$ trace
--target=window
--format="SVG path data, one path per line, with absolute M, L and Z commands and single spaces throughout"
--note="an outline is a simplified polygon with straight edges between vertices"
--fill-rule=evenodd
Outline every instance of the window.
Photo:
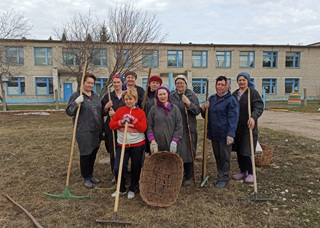
M 294 91 L 294 90 L 298 90 L 296 91 L 299 92 L 299 88 L 300 80 L 297 78 L 286 78 L 285 81 L 285 93 L 288 94 Z
M 146 92 L 147 79 L 148 78 L 142 78 L 142 87 Z
M 95 86 L 93 90 L 95 92 L 98 94 L 100 94 L 104 86 L 106 86 L 108 81 L 108 78 L 97 78 L 95 84 Z
M 107 50 L 105 49 L 95 49 L 93 55 L 93 57 L 92 62 L 94 66 L 107 66 Z
M 36 88 L 36 95 L 53 95 L 53 79 L 48 77 L 37 77 L 35 78 Z
M 192 83 L 193 91 L 197 94 L 199 95 L 206 94 L 207 79 L 205 78 L 194 78 L 193 80 L 192 78 Z
M 288 68 L 300 68 L 300 57 L 301 53 L 299 52 L 287 52 L 286 55 L 286 61 L 285 66 Z
M 209 52 L 205 51 L 192 51 L 192 67 L 197 68 L 207 68 L 207 58 L 208 54 L 207 53 Z
M 6 65 L 24 65 L 24 51 L 23 47 L 5 47 L 5 61 Z
M 277 66 L 277 52 L 264 51 L 263 54 L 263 67 L 274 68 L 278 67 Z
M 142 67 L 147 68 L 155 68 L 159 67 L 159 51 L 157 50 L 144 50 L 142 53 Z
M 254 68 L 255 66 L 255 52 L 253 51 L 240 51 L 240 60 L 239 60 L 240 62 L 239 67 L 242 68 Z
M 181 50 L 171 50 L 167 51 L 167 67 L 176 67 L 178 68 L 183 67 L 183 51 Z
M 25 78 L 23 77 L 11 77 L 7 83 L 7 91 L 8 95 L 25 95 Z
M 128 50 L 126 49 L 124 50 L 118 50 L 117 52 L 117 56 L 121 58 L 120 61 L 120 66 L 121 66 L 125 65 L 123 66 L 128 67 L 133 63 L 132 53 L 132 50 Z
M 34 50 L 34 64 L 37 66 L 44 66 L 53 65 L 53 59 L 52 52 L 52 48 L 47 48 L 35 47 Z
M 264 87 L 266 95 L 267 94 L 276 94 L 277 92 L 276 88 L 277 84 L 277 79 L 273 78 L 263 78 L 262 81 L 262 86 Z
M 231 51 L 217 51 L 216 54 L 216 68 L 230 68 L 231 66 Z
M 63 65 L 72 66 L 79 66 L 80 64 L 79 53 L 79 49 L 70 49 L 64 48 L 62 49 Z

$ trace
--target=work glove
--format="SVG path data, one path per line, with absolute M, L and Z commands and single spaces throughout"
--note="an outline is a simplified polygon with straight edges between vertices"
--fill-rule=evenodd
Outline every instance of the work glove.
M 153 153 L 157 153 L 158 151 L 158 145 L 155 141 L 151 143 L 150 144 L 150 152 Z
M 132 121 L 136 118 L 135 117 L 129 114 L 126 114 L 123 116 L 127 118 L 131 121 Z
M 234 143 L 234 138 L 229 136 L 228 135 L 226 139 L 227 145 L 232 145 L 233 141 Z
M 128 122 L 129 124 L 130 120 L 130 119 L 124 116 L 122 120 L 119 122 L 123 125 L 126 123 L 124 122 Z
M 170 152 L 177 153 L 177 142 L 173 141 L 170 143 Z
M 84 99 L 83 95 L 81 95 L 77 97 L 75 101 L 77 105 L 83 102 L 84 100 Z

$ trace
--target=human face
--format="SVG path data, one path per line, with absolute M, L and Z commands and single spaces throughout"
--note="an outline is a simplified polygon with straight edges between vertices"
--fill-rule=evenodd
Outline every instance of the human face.
M 159 101 L 165 105 L 168 103 L 168 92 L 164 89 L 159 89 L 157 95 L 158 93 L 158 97 Z
M 184 93 L 186 89 L 186 82 L 182 79 L 177 79 L 175 83 L 176 88 L 179 93 Z
M 127 87 L 131 87 L 135 86 L 136 83 L 135 82 L 136 78 L 132 75 L 128 75 L 127 77 L 126 75 L 126 83 Z
M 157 81 L 152 81 L 150 84 L 151 91 L 155 91 L 160 85 L 161 84 Z
M 134 97 L 125 95 L 124 100 L 125 103 L 128 108 L 132 109 L 136 105 L 137 101 Z
M 248 81 L 244 76 L 240 76 L 237 81 L 238 84 L 240 89 L 242 90 L 246 90 L 248 87 Z
M 218 81 L 216 85 L 216 90 L 218 94 L 223 94 L 226 90 L 226 81 L 222 80 L 220 81 Z
M 83 84 L 83 88 L 84 92 L 91 92 L 94 87 L 95 83 L 94 79 L 90 77 L 87 77 Z
M 122 89 L 122 86 L 123 84 L 120 78 L 115 78 L 112 80 L 113 88 L 117 91 L 118 91 Z

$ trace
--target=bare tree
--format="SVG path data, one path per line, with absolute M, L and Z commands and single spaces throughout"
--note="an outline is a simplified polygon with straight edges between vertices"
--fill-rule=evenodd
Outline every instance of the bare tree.
M 17 12 L 12 9 L 5 12 L 1 15 L 0 20 L 0 52 L 3 57 L 0 60 L 0 88 L 1 92 L 0 99 L 3 104 L 3 109 L 5 112 L 8 108 L 7 105 L 3 79 L 4 77 L 9 78 L 17 73 L 15 67 L 11 67 L 17 65 L 13 57 L 9 55 L 14 54 L 10 50 L 6 50 L 5 47 L 4 41 L 8 39 L 15 39 L 19 38 L 20 39 L 25 36 L 29 35 L 29 33 L 32 28 L 33 27 L 29 24 L 29 20 L 21 13 Z

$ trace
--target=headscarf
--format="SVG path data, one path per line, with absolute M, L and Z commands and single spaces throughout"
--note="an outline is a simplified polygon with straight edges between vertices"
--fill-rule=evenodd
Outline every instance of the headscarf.
M 126 91 L 125 81 L 122 75 L 120 74 L 116 74 L 112 76 L 112 80 L 115 78 L 120 78 L 123 84 L 122 87 L 123 92 L 125 89 Z
M 168 88 L 164 86 L 160 86 L 160 88 L 159 86 L 155 92 L 155 97 L 157 101 L 157 106 L 163 108 L 165 114 L 167 117 L 170 110 L 171 105 L 170 100 L 170 92 Z M 158 91 L 161 89 L 163 89 L 167 91 L 168 95 L 168 102 L 167 106 L 163 106 L 165 105 L 159 100 L 158 95 Z
M 251 89 L 255 89 L 255 85 L 250 81 L 251 78 L 249 73 L 247 72 L 242 72 L 238 74 L 237 79 L 238 82 L 238 78 L 241 76 L 245 77 L 247 79 L 248 83 L 248 87 Z

